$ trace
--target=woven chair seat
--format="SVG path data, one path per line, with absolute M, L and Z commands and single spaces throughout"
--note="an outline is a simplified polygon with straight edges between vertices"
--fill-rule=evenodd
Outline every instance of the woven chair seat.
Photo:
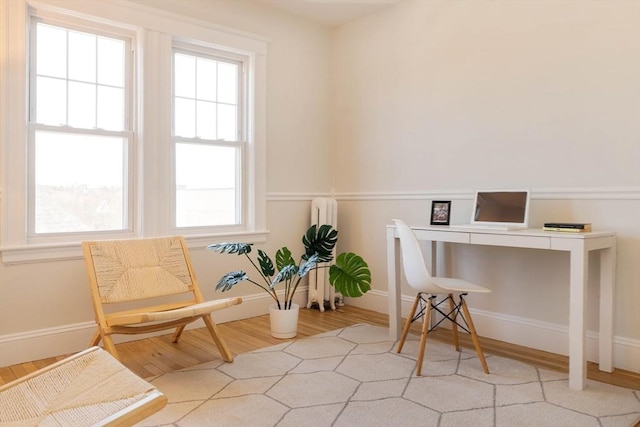
M 49 426 L 130 425 L 145 418 L 165 406 L 168 399 L 152 385 L 134 374 L 108 353 L 97 347 L 93 347 L 17 380 L 0 387 L 0 425 L 9 427 L 36 426 Z

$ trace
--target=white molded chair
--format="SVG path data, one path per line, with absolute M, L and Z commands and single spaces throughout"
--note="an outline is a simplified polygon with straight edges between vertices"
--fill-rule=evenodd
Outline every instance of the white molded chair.
M 464 297 L 469 293 L 489 293 L 491 290 L 461 279 L 438 277 L 431 276 L 424 259 L 419 242 L 412 230 L 405 222 L 393 219 L 399 236 L 404 274 L 409 285 L 418 292 L 406 322 L 396 351 L 400 354 L 410 328 L 411 323 L 423 317 L 423 322 L 419 350 L 416 375 L 420 377 L 427 336 L 429 330 L 431 310 L 435 310 L 452 322 L 452 333 L 455 349 L 459 351 L 458 333 L 457 328 L 458 326 L 470 334 L 484 372 L 489 373 L 488 367 L 483 353 Z M 449 301 L 449 310 L 440 307 L 445 301 Z M 437 298 L 442 296 L 446 297 L 438 301 Z M 421 310 L 416 314 L 419 304 Z

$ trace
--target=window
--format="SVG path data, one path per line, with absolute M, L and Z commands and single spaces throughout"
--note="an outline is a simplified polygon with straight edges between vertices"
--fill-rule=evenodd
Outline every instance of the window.
M 31 35 L 30 111 L 28 155 L 29 163 L 28 174 L 29 192 L 28 203 L 29 219 L 28 223 L 29 235 L 34 236 L 58 233 L 75 233 L 117 230 L 125 230 L 131 221 L 129 214 L 130 195 L 127 176 L 128 162 L 133 141 L 128 104 L 130 97 L 130 39 L 76 30 L 71 26 L 52 25 L 34 18 Z
M 206 53 L 175 48 L 173 55 L 173 138 L 175 146 L 175 227 L 186 227 L 236 225 L 243 223 L 241 174 L 245 149 L 243 119 L 243 62 L 212 55 L 213 50 Z
M 191 247 L 202 247 L 231 234 L 235 240 L 259 242 L 266 239 L 265 137 L 266 133 L 266 40 L 261 37 L 164 12 L 132 2 L 67 2 L 63 7 L 44 1 L 14 0 L 10 2 L 0 1 L 0 108 L 0 170 L 2 174 L 0 250 L 4 264 L 80 256 L 80 241 L 101 238 L 128 238 L 183 234 Z

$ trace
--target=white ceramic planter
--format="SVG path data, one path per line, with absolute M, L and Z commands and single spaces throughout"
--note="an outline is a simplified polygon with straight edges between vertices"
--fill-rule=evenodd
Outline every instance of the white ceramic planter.
M 294 303 L 290 309 L 286 310 L 279 310 L 276 304 L 270 305 L 270 313 L 271 335 L 275 338 L 283 339 L 296 337 L 297 333 L 297 329 L 299 312 L 299 305 Z

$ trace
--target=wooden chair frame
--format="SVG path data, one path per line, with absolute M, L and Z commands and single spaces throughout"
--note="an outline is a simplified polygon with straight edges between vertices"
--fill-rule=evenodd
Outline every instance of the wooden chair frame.
M 172 341 L 177 342 L 187 324 L 202 319 L 224 360 L 228 362 L 233 361 L 233 355 L 220 334 L 210 313 L 241 303 L 243 299 L 236 297 L 205 301 L 200 290 L 190 259 L 184 238 L 179 236 L 161 238 L 82 242 L 83 253 L 88 275 L 97 328 L 89 345 L 96 346 L 103 340 L 105 349 L 118 360 L 118 355 L 112 336 L 118 334 L 141 334 L 175 328 Z M 105 308 L 132 301 L 151 301 L 181 294 L 181 301 L 157 303 L 153 305 L 121 311 L 106 311 Z

